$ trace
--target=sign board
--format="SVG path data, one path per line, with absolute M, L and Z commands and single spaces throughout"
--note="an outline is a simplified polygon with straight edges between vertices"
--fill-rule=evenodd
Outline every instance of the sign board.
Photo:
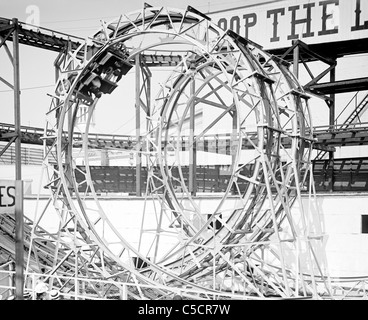
M 16 192 L 15 193 L 16 185 L 16 181 L 12 180 L 0 180 L 0 214 L 5 214 L 3 213 L 11 214 L 15 214 Z
M 264 50 L 288 47 L 292 46 L 292 41 L 298 39 L 308 44 L 312 44 L 368 38 L 368 0 L 276 0 L 211 13 L 208 14 L 214 23 L 224 30 L 231 29 L 242 36 L 251 40 L 263 46 Z

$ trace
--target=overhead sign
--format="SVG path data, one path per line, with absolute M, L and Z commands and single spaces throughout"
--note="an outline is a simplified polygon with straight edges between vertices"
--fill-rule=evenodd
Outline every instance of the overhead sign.
M 14 214 L 15 212 L 16 195 L 15 191 L 16 181 L 10 180 L 0 180 L 0 214 L 6 213 L 9 214 Z
M 244 37 L 249 39 L 261 45 L 266 50 L 291 46 L 293 40 L 299 39 L 310 44 L 368 38 L 368 0 L 321 0 L 317 1 L 309 0 L 282 0 L 263 3 L 241 7 L 233 10 L 215 12 L 209 15 L 214 22 L 221 28 L 225 30 L 230 29 Z

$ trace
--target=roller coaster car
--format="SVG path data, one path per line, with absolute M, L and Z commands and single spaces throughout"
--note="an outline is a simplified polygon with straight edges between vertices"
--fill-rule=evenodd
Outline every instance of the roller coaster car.
M 133 67 L 127 60 L 128 55 L 126 51 L 122 51 L 120 47 L 108 49 L 105 54 L 102 55 L 96 59 L 91 68 L 91 72 L 84 75 L 81 80 L 81 84 L 77 96 L 85 100 L 89 104 L 93 103 L 92 92 L 96 98 L 100 98 L 102 94 L 111 94 L 117 86 L 117 82 Z
M 96 62 L 99 66 L 97 69 L 101 70 L 101 74 L 106 74 L 105 79 L 107 76 L 110 80 L 112 73 L 115 77 L 114 78 L 115 83 L 119 81 L 123 75 L 127 74 L 133 66 L 127 61 L 127 57 L 121 52 L 113 49 L 109 49 L 106 54 L 98 58 Z
M 104 94 L 108 93 L 109 94 L 117 87 L 116 83 L 107 79 L 102 78 L 100 75 L 95 72 L 91 72 L 83 76 L 80 82 L 80 85 L 76 93 L 77 97 L 84 100 L 89 104 L 93 103 L 93 98 L 92 93 L 96 98 L 100 98 Z

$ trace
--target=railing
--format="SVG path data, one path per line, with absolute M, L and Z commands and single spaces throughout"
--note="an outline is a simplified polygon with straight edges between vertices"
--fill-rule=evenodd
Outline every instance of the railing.
M 360 113 L 367 109 L 368 105 L 368 94 L 364 93 L 365 95 L 363 98 L 358 100 L 358 96 L 362 94 L 362 92 L 358 91 L 352 98 L 345 107 L 336 118 L 335 120 L 335 124 L 337 124 L 340 117 L 342 117 L 345 112 L 350 106 L 353 102 L 355 106 L 352 112 L 351 112 L 346 116 L 344 121 L 340 126 L 341 129 L 346 129 L 352 124 L 354 119 L 358 117 L 359 118 Z M 354 127 L 356 124 L 358 123 L 354 123 Z
M 48 284 L 49 291 L 59 288 L 56 286 L 50 285 L 49 281 L 51 277 L 55 282 L 68 284 L 59 289 L 61 300 L 130 300 L 141 299 L 138 293 L 145 290 L 152 291 L 152 285 L 128 282 L 120 281 L 112 281 L 99 279 L 71 276 L 60 276 L 56 275 L 48 276 L 44 274 L 36 273 L 25 273 L 26 285 L 25 283 L 24 293 L 31 293 L 32 300 L 36 300 L 35 286 L 41 278 L 44 283 Z M 212 293 L 207 290 L 187 287 L 184 289 L 177 287 L 170 287 L 158 284 L 155 284 L 155 290 L 160 290 L 167 293 L 167 297 L 161 297 L 163 300 L 170 296 L 179 295 L 188 299 L 205 300 L 217 300 L 223 298 L 233 299 L 262 300 L 261 297 L 246 296 L 229 292 L 223 293 Z M 0 282 L 0 292 L 2 292 L 0 300 L 6 300 L 15 295 L 15 286 L 9 285 L 2 285 Z M 91 293 L 92 290 L 87 289 L 92 287 L 109 288 L 109 294 L 105 295 L 99 295 L 96 293 Z M 15 275 L 14 271 L 0 271 L 0 278 L 4 277 L 11 278 Z
M 41 149 L 26 147 L 22 147 L 21 150 L 21 164 L 28 165 L 41 165 L 43 160 L 43 150 Z M 12 164 L 16 163 L 15 147 L 13 146 L 9 146 L 5 152 L 1 155 L 0 160 L 0 165 L 3 164 Z M 0 143 L 0 151 L 3 146 L 1 142 Z
M 318 134 L 330 132 L 344 132 L 354 130 L 354 131 L 359 130 L 367 130 L 368 126 L 368 122 L 362 122 L 354 125 L 354 128 L 341 128 L 342 124 L 329 125 L 317 126 L 313 127 L 313 132 L 318 138 Z
M 88 133 L 88 138 L 90 141 L 121 142 L 128 143 L 132 147 L 135 143 L 135 137 L 129 135 L 94 133 Z M 367 130 L 368 126 L 368 122 L 362 122 L 354 124 L 354 128 L 341 128 L 342 124 L 329 125 L 317 126 L 313 127 L 313 133 L 318 139 L 318 135 L 329 132 L 340 132 L 354 130 Z M 33 143 L 42 144 L 42 138 L 44 134 L 44 129 L 35 127 L 21 126 L 22 138 L 27 137 L 31 138 L 34 137 L 38 141 L 32 141 Z M 196 143 L 210 141 L 219 141 L 224 142 L 231 139 L 231 134 L 227 133 L 218 134 L 207 134 Z M 0 138 L 1 138 L 1 134 L 15 132 L 15 126 L 11 124 L 0 123 Z M 81 132 L 75 132 L 73 136 L 76 145 L 81 145 L 83 137 Z M 182 136 L 180 140 L 184 143 L 188 142 L 190 137 Z M 52 135 L 56 133 L 52 130 L 48 130 L 48 135 Z M 249 137 L 253 135 L 248 132 Z M 308 130 L 305 134 L 309 134 Z M 256 132 L 253 133 L 256 137 Z M 142 138 L 144 142 L 144 136 Z M 5 138 L 1 139 L 5 140 Z
M 71 43 L 74 48 L 85 41 L 85 39 L 80 37 L 42 27 L 19 21 L 17 21 L 19 27 L 19 43 L 25 43 L 30 45 L 37 46 L 38 41 L 46 44 L 43 48 L 56 51 L 60 51 L 60 48 L 66 47 L 68 43 Z M 0 26 L 9 26 L 13 25 L 12 19 L 0 17 Z M 12 40 L 12 38 L 9 39 Z
M 346 112 L 351 105 L 354 104 L 354 110 L 358 105 L 360 100 L 363 100 L 358 98 L 359 95 L 362 95 L 362 92 L 360 91 L 358 91 L 351 99 L 346 105 L 343 109 L 335 119 L 335 125 L 337 125 L 340 118 L 343 118 L 344 115 L 345 119 L 346 119 L 350 116 L 351 112 L 350 113 L 346 115 Z
M 15 276 L 14 266 L 14 262 L 10 261 L 9 261 L 1 265 L 0 266 L 0 300 L 4 300 L 15 291 L 15 287 L 12 286 L 14 276 Z
M 91 176 L 95 191 L 99 194 L 121 193 L 136 194 L 136 168 L 127 166 L 90 166 Z M 224 165 L 209 165 L 207 166 L 197 166 L 196 171 L 196 188 L 197 192 L 207 193 L 222 192 L 226 190 L 230 177 L 230 166 Z M 79 192 L 85 192 L 86 186 L 81 183 L 85 180 L 85 176 L 81 172 L 85 171 L 84 166 L 78 166 L 75 171 L 76 181 L 80 186 Z M 141 175 L 141 191 L 144 195 L 146 191 L 147 177 L 147 168 L 142 166 Z M 189 181 L 189 166 L 181 166 L 185 184 Z M 172 175 L 178 179 L 181 179 L 177 168 L 172 168 Z M 246 182 L 238 181 L 238 186 L 242 192 L 247 186 Z M 251 170 L 251 166 L 245 166 L 242 170 L 242 174 L 247 175 L 247 171 Z M 173 184 L 175 188 L 180 188 L 180 182 L 173 180 Z M 157 174 L 159 174 L 157 169 Z
M 21 126 L 21 131 L 24 133 L 29 133 L 43 135 L 44 133 L 44 129 L 42 128 L 33 127 L 25 126 Z M 0 123 L 0 132 L 1 130 L 9 132 L 14 132 L 15 130 L 15 125 L 11 124 L 4 123 Z
M 313 171 L 315 186 L 317 192 L 329 191 L 330 190 L 346 192 L 355 192 L 368 191 L 368 158 L 349 158 L 347 159 L 336 159 L 332 162 L 328 160 L 317 160 L 313 161 Z
M 139 294 L 135 293 L 147 289 L 152 289 L 151 285 L 119 281 L 113 281 L 90 278 L 71 276 L 59 276 L 55 275 L 49 276 L 41 273 L 25 273 L 25 284 L 24 293 L 30 293 L 32 301 L 36 299 L 35 288 L 38 281 L 42 279 L 48 286 L 49 291 L 56 288 L 59 292 L 62 300 L 122 300 L 139 299 Z M 361 276 L 359 277 L 330 277 L 330 282 L 332 291 L 330 295 L 321 296 L 322 299 L 331 300 L 346 300 L 357 299 L 366 300 L 368 297 L 368 276 Z M 217 294 L 195 288 L 187 288 L 169 287 L 157 284 L 155 289 L 165 291 L 171 296 L 176 295 L 191 299 L 206 299 L 220 299 L 225 297 L 231 299 L 247 299 L 262 300 L 262 297 L 258 297 L 244 296 L 240 294 L 234 294 L 230 292 L 222 293 L 221 297 Z M 15 286 L 0 281 L 0 300 L 6 300 L 15 295 Z M 0 280 L 5 279 L 7 282 L 15 276 L 15 271 L 2 270 L 0 265 Z M 91 287 L 109 288 L 109 295 L 99 295 L 96 293 L 92 293 L 86 288 Z M 53 282 L 68 284 L 63 287 L 51 285 Z M 321 283 L 327 279 L 320 279 Z M 51 276 L 53 281 L 50 281 Z
M 319 143 L 323 145 L 328 145 L 329 139 L 333 139 L 332 145 L 338 145 L 339 141 L 347 145 L 367 143 L 368 122 L 355 123 L 353 127 L 345 129 L 341 127 L 341 124 L 317 126 L 313 128 L 314 135 Z M 88 138 L 88 144 L 91 149 L 99 149 L 110 148 L 125 150 L 130 150 L 133 152 L 138 152 L 136 144 L 135 137 L 127 135 L 89 133 Z M 232 151 L 232 139 L 230 134 L 222 133 L 224 134 L 215 134 L 207 135 L 197 142 L 197 151 L 201 151 L 219 154 L 230 155 Z M 21 126 L 22 138 L 25 145 L 29 143 L 42 145 L 44 129 L 33 127 Z M 42 165 L 42 149 L 22 148 L 22 164 Z M 15 163 L 15 156 L 10 146 L 0 158 L 0 164 L 11 164 Z M 14 125 L 4 123 L 0 123 L 0 140 L 6 140 L 3 134 L 14 132 Z M 181 151 L 189 150 L 189 140 L 184 136 L 179 140 Z M 81 148 L 83 137 L 81 133 L 75 133 L 74 138 L 74 147 Z M 364 141 L 361 139 L 357 140 L 356 133 L 359 133 L 360 136 L 364 135 Z M 242 150 L 247 148 L 246 141 L 243 141 Z M 171 142 L 174 147 L 177 147 L 177 140 Z M 49 130 L 48 135 L 54 135 L 53 131 Z M 351 137 L 347 138 L 345 133 L 350 133 Z M 324 157 L 318 155 L 316 159 L 321 159 Z M 327 152 L 323 148 L 321 152 Z M 145 143 L 142 137 L 142 144 Z
M 331 277 L 330 279 L 333 292 L 332 293 L 332 297 L 337 300 L 341 300 L 362 299 L 366 300 L 368 297 L 368 276 L 363 276 L 359 277 Z

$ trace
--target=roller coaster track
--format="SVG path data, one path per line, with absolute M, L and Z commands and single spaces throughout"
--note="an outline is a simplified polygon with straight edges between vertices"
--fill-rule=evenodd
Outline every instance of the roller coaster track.
M 27 261 L 28 269 L 33 272 L 41 273 L 40 265 L 52 265 L 53 261 L 52 261 L 55 250 L 55 247 L 51 241 L 51 239 L 55 238 L 55 235 L 40 227 L 40 234 L 43 234 L 42 239 L 35 239 L 33 232 L 33 221 L 26 217 L 25 216 L 24 233 L 25 261 Z M 15 260 L 15 223 L 14 215 L 6 214 L 2 214 L 0 217 L 0 234 L 1 252 L 2 260 L 8 261 Z M 63 271 L 75 265 L 75 261 L 71 258 L 64 259 L 63 263 L 60 267 Z M 37 247 L 36 251 L 31 251 L 31 241 L 33 249 Z M 61 252 L 61 254 L 67 256 L 67 252 Z
M 360 123 L 350 128 L 346 128 L 339 124 L 332 126 L 315 126 L 313 129 L 313 136 L 315 140 L 312 148 L 320 150 L 327 150 L 337 146 L 364 145 L 368 143 L 368 123 Z M 136 139 L 135 136 L 125 135 L 116 135 L 96 133 L 88 133 L 88 147 L 94 149 L 102 149 L 107 148 L 116 149 L 133 150 L 137 149 Z M 229 154 L 229 151 L 221 151 L 225 148 L 218 148 L 219 145 L 224 146 L 231 146 L 231 139 L 228 134 L 214 134 L 205 136 L 205 142 L 202 142 L 196 149 L 211 152 Z M 43 145 L 45 133 L 45 129 L 35 127 L 21 126 L 21 140 L 23 144 Z M 0 141 L 10 141 L 15 132 L 14 124 L 0 123 Z M 83 141 L 81 133 L 75 133 L 74 138 L 73 147 L 77 148 L 81 148 Z M 290 147 L 291 143 L 291 138 L 286 135 L 282 137 L 282 144 L 286 147 Z M 184 148 L 188 145 L 188 136 L 183 136 L 179 143 L 179 147 Z M 209 151 L 205 149 L 205 143 L 216 146 Z M 45 136 L 55 134 L 53 130 L 48 130 Z M 242 148 L 245 149 L 251 145 L 243 143 Z M 255 137 L 256 132 L 251 133 Z M 47 144 L 51 141 L 46 140 Z M 144 141 L 140 142 L 143 146 Z
M 315 149 L 327 149 L 332 146 L 351 145 L 359 145 L 368 143 L 368 123 L 361 123 L 352 128 L 341 128 L 341 125 L 329 126 L 317 126 L 313 128 L 313 136 L 315 140 L 313 147 Z M 88 133 L 88 144 L 90 148 L 99 149 L 107 148 L 133 150 L 137 148 L 135 136 L 125 135 L 115 135 L 99 133 Z M 41 128 L 26 126 L 21 126 L 21 140 L 23 144 L 43 145 L 45 133 L 45 129 Z M 229 134 L 214 134 L 205 136 L 205 144 L 218 145 L 231 145 L 231 139 Z M 13 124 L 0 123 L 0 141 L 10 141 L 14 134 L 15 130 Z M 81 148 L 83 141 L 81 133 L 75 133 L 74 137 L 73 147 L 77 148 Z M 291 143 L 291 138 L 286 135 L 281 138 L 285 147 L 290 147 Z M 180 147 L 184 148 L 189 138 L 188 136 L 183 136 L 180 142 Z M 48 130 L 46 136 L 56 133 L 52 130 Z M 204 144 L 202 141 L 202 146 L 199 146 L 199 150 L 204 150 Z M 215 152 L 219 148 L 214 148 L 211 152 Z M 242 148 L 246 149 L 247 145 L 243 144 Z M 256 132 L 251 133 L 255 137 Z M 50 140 L 46 140 L 48 144 Z M 144 140 L 140 143 L 144 144 Z
M 146 6 L 141 10 L 123 15 L 103 26 L 89 41 L 69 50 L 60 68 L 61 74 L 56 84 L 43 133 L 34 140 L 43 140 L 45 173 L 49 180 L 50 199 L 32 226 L 29 250 L 36 258 L 43 252 L 38 243 L 45 243 L 48 251 L 47 260 L 36 259 L 39 270 L 44 269 L 50 285 L 65 290 L 73 290 L 67 280 L 55 280 L 57 276 L 109 279 L 119 287 L 128 281 L 132 286 L 128 294 L 128 299 L 170 299 L 180 287 L 185 298 L 223 299 L 236 298 L 241 299 L 264 298 L 271 295 L 281 298 L 319 297 L 331 293 L 327 280 L 317 287 L 316 276 L 326 280 L 326 267 L 323 248 L 323 234 L 317 213 L 304 209 L 300 191 L 306 184 L 313 185 L 310 155 L 315 140 L 311 126 L 307 96 L 284 62 L 263 51 L 260 46 L 230 31 L 221 30 L 205 15 L 191 7 L 181 10 Z M 180 52 L 181 58 L 159 91 L 149 110 L 150 120 L 142 149 L 149 168 L 144 210 L 135 213 L 135 219 L 141 219 L 139 239 L 133 241 L 120 232 L 95 191 L 89 167 L 88 147 L 103 140 L 89 133 L 91 116 L 100 99 L 112 92 L 127 69 L 135 62 L 138 107 L 148 110 L 147 79 L 149 73 L 147 67 L 140 59 L 153 53 L 164 52 L 166 48 Z M 187 137 L 183 122 L 200 103 L 211 107 L 217 116 L 207 128 L 198 132 L 193 129 L 188 138 L 190 157 L 195 158 L 194 148 L 215 126 L 223 126 L 223 119 L 232 120 L 233 163 L 229 185 L 214 208 L 200 208 L 183 177 L 181 140 Z M 84 180 L 77 184 L 74 171 L 73 147 L 81 147 L 85 162 Z M 83 289 L 87 296 L 108 296 L 111 289 L 88 282 Z M 81 104 L 89 105 L 89 116 L 85 132 L 78 132 L 78 110 Z M 56 233 L 48 233 L 40 227 L 50 208 L 54 209 Z M 235 203 L 229 207 L 230 185 L 238 186 L 238 181 L 245 181 L 248 185 L 245 192 L 236 191 L 230 195 Z M 245 175 L 240 173 L 245 164 L 253 164 L 253 169 Z M 298 202 L 299 213 L 291 215 L 291 206 Z M 247 160 L 241 159 L 242 146 L 247 146 Z M 177 155 L 173 164 L 168 157 L 170 151 Z M 94 49 L 91 55 L 85 55 L 92 42 Z M 92 203 L 87 201 L 86 193 L 92 194 Z M 180 190 L 174 188 L 174 182 L 180 182 Z M 280 162 L 281 153 L 288 161 Z M 49 163 L 50 153 L 56 162 Z

